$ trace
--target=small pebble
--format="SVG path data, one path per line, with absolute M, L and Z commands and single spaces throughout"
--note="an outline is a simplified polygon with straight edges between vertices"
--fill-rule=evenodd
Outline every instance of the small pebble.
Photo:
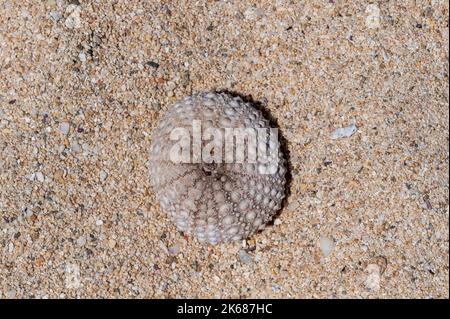
M 159 67 L 159 64 L 153 61 L 150 61 L 146 63 L 148 66 L 156 69 Z
M 81 148 L 79 144 L 75 141 L 74 140 L 71 144 L 71 149 L 72 151 L 77 153 L 81 151 Z
M 108 177 L 108 173 L 102 170 L 101 172 L 100 170 L 100 180 L 103 181 Z
M 174 255 L 179 254 L 177 253 L 181 250 L 180 249 L 179 245 L 176 244 L 176 245 L 169 247 L 168 250 L 169 254 Z
M 261 9 L 253 7 L 251 7 L 244 11 L 244 17 L 249 20 L 254 20 L 263 16 L 264 14 L 264 13 Z
M 160 239 L 158 242 L 159 246 L 161 249 L 165 254 L 169 254 L 169 252 L 167 247 Z
M 115 247 L 116 245 L 116 241 L 114 239 L 110 239 L 108 242 L 109 249 L 110 247 L 111 249 Z
M 80 6 L 73 4 L 69 4 L 66 9 L 66 13 L 69 14 L 66 19 L 65 22 L 65 26 L 70 29 L 76 29 L 81 27 L 81 23 L 82 23 L 80 15 L 81 11 L 81 10 Z
M 377 264 L 369 264 L 366 269 L 367 275 L 365 282 L 365 285 L 367 289 L 372 290 L 379 290 L 380 286 L 380 279 L 381 275 L 380 268 Z
M 13 288 L 11 291 L 10 289 L 7 293 L 7 298 L 12 299 L 14 299 L 16 296 L 16 292 Z
M 76 243 L 77 241 L 77 245 L 82 246 L 84 246 L 86 242 L 86 238 L 84 236 L 80 236 L 77 240 Z
M 380 10 L 378 6 L 378 4 L 374 3 L 375 4 L 371 4 L 367 5 L 366 10 L 366 25 L 369 29 L 373 29 L 381 27 L 380 26 Z
M 273 284 L 272 286 L 272 290 L 275 292 L 280 292 L 282 290 L 281 286 L 277 284 Z
M 45 179 L 43 173 L 41 172 L 37 172 L 35 173 L 34 174 L 35 180 L 37 180 L 39 182 L 44 182 Z
M 295 200 L 290 203 L 289 204 L 287 207 L 288 210 L 293 211 L 297 210 L 298 209 L 300 205 L 298 201 Z
M 345 137 L 349 137 L 353 135 L 357 130 L 357 129 L 356 125 L 352 124 L 352 125 L 345 127 L 336 129 L 336 130 L 332 132 L 331 137 L 331 139 L 336 139 Z
M 98 226 L 102 226 L 103 225 L 103 221 L 100 219 L 96 221 L 96 225 Z
M 54 11 L 52 12 L 50 12 L 49 15 L 52 20 L 56 22 L 58 22 L 61 18 L 62 17 L 60 12 Z
M 80 52 L 78 56 L 80 61 L 83 62 L 87 61 L 86 60 L 86 54 L 84 52 Z
M 59 130 L 61 134 L 66 135 L 69 133 L 70 128 L 70 124 L 66 122 L 61 122 L 59 126 Z
M 321 237 L 320 240 L 320 246 L 323 256 L 326 257 L 330 255 L 330 254 L 333 250 L 335 245 L 333 240 L 329 238 L 325 237 Z
M 24 214 L 26 218 L 28 218 L 32 216 L 33 215 L 33 211 L 29 208 L 27 208 L 29 207 L 25 208 Z
M 250 255 L 244 250 L 240 250 L 239 252 L 239 256 L 242 263 L 246 264 L 252 262 L 252 258 L 251 255 Z

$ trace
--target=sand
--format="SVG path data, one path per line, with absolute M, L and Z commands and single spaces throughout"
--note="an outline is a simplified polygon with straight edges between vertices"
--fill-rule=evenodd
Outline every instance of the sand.
M 14 1 L 0 0 L 0 298 L 199 298 L 449 298 L 449 188 L 448 35 L 449 6 L 447 1 L 221 1 L 113 1 L 109 4 L 91 1 Z M 244 241 L 209 247 L 179 233 L 157 203 L 149 183 L 148 153 L 156 121 L 176 100 L 192 93 L 212 90 L 233 92 L 261 104 L 276 120 L 289 152 L 290 178 L 287 201 L 272 226 Z

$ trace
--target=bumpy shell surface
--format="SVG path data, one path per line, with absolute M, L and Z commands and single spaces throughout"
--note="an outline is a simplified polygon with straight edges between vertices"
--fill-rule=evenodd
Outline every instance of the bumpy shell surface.
M 285 190 L 285 161 L 279 145 L 279 141 L 267 143 L 267 147 L 273 152 L 272 157 L 277 163 L 275 170 L 269 170 L 267 164 L 257 162 L 211 163 L 200 162 L 194 163 L 174 162 L 170 154 L 175 141 L 170 137 L 172 131 L 177 128 L 185 128 L 193 139 L 193 120 L 201 120 L 201 133 L 210 127 L 222 129 L 228 128 L 269 128 L 269 123 L 261 112 L 239 98 L 222 93 L 202 93 L 184 99 L 176 103 L 163 117 L 154 131 L 150 153 L 150 173 L 152 186 L 162 208 L 175 222 L 179 230 L 189 235 L 195 235 L 199 240 L 214 244 L 242 239 L 246 238 L 258 230 L 262 230 L 280 208 Z

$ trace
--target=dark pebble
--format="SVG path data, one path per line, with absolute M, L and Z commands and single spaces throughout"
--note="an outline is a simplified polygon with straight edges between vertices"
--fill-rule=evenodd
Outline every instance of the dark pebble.
M 325 166 L 330 166 L 332 163 L 332 161 L 330 160 L 325 160 L 324 163 Z
M 160 65 L 157 63 L 153 61 L 150 61 L 146 63 L 147 66 L 157 69 Z

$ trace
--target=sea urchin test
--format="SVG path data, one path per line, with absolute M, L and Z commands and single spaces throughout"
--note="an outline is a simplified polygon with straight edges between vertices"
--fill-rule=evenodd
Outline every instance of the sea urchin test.
M 285 190 L 285 161 L 281 151 L 276 128 L 270 128 L 269 122 L 260 111 L 238 97 L 234 97 L 224 93 L 201 93 L 184 99 L 176 103 L 161 119 L 153 134 L 150 156 L 150 171 L 152 187 L 162 208 L 174 221 L 179 230 L 189 235 L 195 235 L 199 240 L 214 244 L 243 239 L 264 228 L 280 208 Z

